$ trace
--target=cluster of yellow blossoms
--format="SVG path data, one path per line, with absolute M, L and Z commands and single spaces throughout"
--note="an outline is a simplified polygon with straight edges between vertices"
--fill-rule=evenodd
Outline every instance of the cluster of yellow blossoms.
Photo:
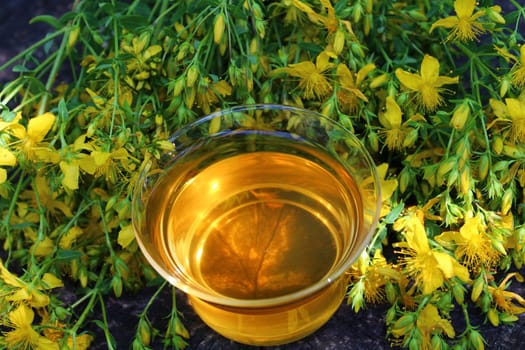
M 372 242 L 349 273 L 348 301 L 357 312 L 369 303 L 388 302 L 387 331 L 392 343 L 413 349 L 484 348 L 482 332 L 466 316 L 461 331 L 451 321 L 451 309 L 460 308 L 465 316 L 473 307 L 494 326 L 514 322 L 525 309 L 525 299 L 509 288 L 510 280 L 523 281 L 519 272 L 525 260 L 525 43 L 522 25 L 525 7 L 512 0 L 505 5 L 471 0 L 440 1 L 338 0 L 223 1 L 145 0 L 128 3 L 79 0 L 63 19 L 38 18 L 54 27 L 54 32 L 4 65 L 1 71 L 16 63 L 20 77 L 0 88 L 0 239 L 2 246 L 0 272 L 0 344 L 12 348 L 56 349 L 61 346 L 85 349 L 96 334 L 87 322 L 95 305 L 103 316 L 98 325 L 108 328 L 103 300 L 111 291 L 116 297 L 150 283 L 159 285 L 159 278 L 141 256 L 130 224 L 130 197 L 141 162 L 174 150 L 168 135 L 181 126 L 218 109 L 240 104 L 277 103 L 313 109 L 333 118 L 358 136 L 376 161 L 382 182 L 383 204 L 380 221 Z M 155 302 L 156 293 L 138 318 L 133 348 L 144 349 L 159 341 L 147 310 Z M 163 344 L 183 349 L 188 334 L 173 303 Z M 66 280 L 78 290 L 80 302 L 65 306 L 56 293 Z M 71 66 L 68 83 L 57 83 L 57 74 Z M 42 61 L 32 51 L 41 48 L 50 56 Z

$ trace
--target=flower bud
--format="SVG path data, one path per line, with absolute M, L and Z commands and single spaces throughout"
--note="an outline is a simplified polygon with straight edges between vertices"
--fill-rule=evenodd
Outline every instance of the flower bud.
M 373 27 L 374 22 L 373 19 L 373 15 L 371 14 L 366 14 L 363 19 L 363 31 L 365 35 L 368 35 Z
M 485 12 L 488 18 L 492 21 L 499 24 L 505 24 L 506 22 L 504 18 L 501 14 L 502 9 L 501 6 L 497 5 L 496 6 L 492 6 L 485 9 Z
M 478 350 L 484 350 L 484 340 L 480 333 L 476 330 L 472 328 L 471 329 L 468 338 L 470 343 L 473 347 L 473 349 Z
M 147 71 L 142 71 L 134 76 L 135 79 L 141 81 L 141 80 L 145 80 L 149 78 L 150 77 L 150 73 Z
M 372 14 L 373 8 L 373 0 L 364 0 L 366 11 L 366 12 L 370 14 L 371 12 Z
M 379 87 L 382 86 L 388 82 L 390 78 L 389 74 L 385 73 L 373 78 L 370 83 L 370 88 L 374 89 Z
M 469 167 L 464 167 L 460 175 L 460 189 L 462 194 L 466 196 L 470 191 L 470 187 L 471 179 Z
M 138 334 L 143 345 L 147 346 L 150 345 L 151 339 L 151 328 L 148 323 L 147 321 L 142 318 L 139 320 L 138 329 Z
M 361 21 L 361 17 L 363 14 L 363 8 L 360 1 L 356 1 L 353 7 L 353 14 L 352 12 L 353 18 L 353 23 L 359 23 L 360 19 Z
M 421 348 L 421 341 L 417 338 L 416 337 L 412 337 L 409 342 L 408 350 L 420 350 Z
M 179 47 L 174 50 L 178 50 L 176 58 L 180 63 L 188 54 L 193 54 L 194 50 L 194 49 L 189 42 L 183 42 Z
M 452 287 L 452 293 L 457 304 L 462 305 L 464 302 L 464 298 L 465 290 L 464 286 L 460 283 L 454 283 Z
M 509 77 L 505 76 L 502 80 L 501 82 L 499 94 L 501 98 L 502 97 L 506 96 L 506 95 L 509 90 L 511 86 L 511 80 Z
M 115 296 L 118 298 L 122 295 L 123 287 L 122 277 L 116 275 L 114 277 L 113 275 L 111 282 L 111 286 L 113 290 Z
M 495 327 L 499 326 L 500 321 L 499 319 L 499 315 L 497 310 L 493 308 L 490 308 L 487 314 L 487 317 L 490 323 Z
M 221 12 L 216 16 L 214 26 L 214 43 L 216 44 L 220 44 L 225 30 L 225 18 L 224 14 Z
M 503 149 L 504 146 L 502 137 L 498 135 L 497 135 L 495 136 L 494 136 L 492 144 L 492 149 L 495 154 L 498 155 L 502 153 Z
M 360 58 L 364 58 L 365 56 L 363 49 L 359 43 L 355 42 L 354 42 L 350 44 L 350 46 L 351 52 L 356 56 Z
M 191 88 L 192 87 L 194 86 L 199 76 L 199 71 L 196 65 L 192 65 L 187 69 L 186 76 L 186 86 Z
M 402 144 L 403 148 L 408 148 L 414 145 L 418 138 L 418 129 L 412 127 L 406 136 Z
M 425 22 L 428 20 L 426 16 L 421 10 L 417 9 L 412 9 L 408 11 L 408 15 L 416 21 Z
M 483 292 L 485 283 L 482 275 L 480 275 L 475 281 L 472 288 L 471 295 L 471 299 L 474 303 L 478 301 L 481 294 Z
M 88 274 L 87 267 L 83 264 L 81 264 L 79 268 L 79 276 L 78 276 L 80 284 L 83 287 L 81 288 L 85 288 L 87 287 L 88 279 Z
M 462 131 L 467 120 L 470 114 L 470 110 L 469 105 L 467 101 L 464 101 L 463 103 L 456 108 L 450 121 L 450 125 L 455 129 L 459 131 Z
M 379 138 L 378 134 L 373 131 L 372 131 L 368 134 L 368 138 L 367 139 L 371 149 L 375 152 L 378 152 L 379 150 Z
M 438 184 L 442 184 L 444 182 L 445 176 L 451 172 L 457 165 L 457 158 L 455 157 L 450 157 L 440 162 L 440 164 L 437 171 L 437 176 Z
M 479 300 L 479 306 L 484 313 L 488 312 L 489 309 L 491 304 L 491 297 L 488 293 L 484 293 Z
M 80 27 L 77 25 L 73 27 L 69 33 L 67 45 L 67 52 L 70 52 L 75 45 L 77 43 L 80 31 Z
M 514 194 L 513 190 L 509 186 L 505 191 L 503 195 L 501 206 L 501 211 L 502 215 L 507 215 L 512 207 L 512 203 L 514 198 Z
M 448 349 L 449 347 L 448 345 L 443 338 L 441 338 L 439 334 L 437 334 L 437 333 L 433 335 L 431 341 L 431 349 L 435 350 L 444 349 Z
M 400 172 L 399 179 L 399 189 L 401 193 L 405 193 L 405 192 L 408 187 L 412 182 L 410 171 L 405 168 Z
M 344 32 L 340 27 L 336 32 L 334 36 L 333 45 L 333 50 L 336 55 L 339 55 L 342 51 L 344 47 L 345 43 L 345 36 Z
M 480 157 L 478 171 L 478 175 L 480 180 L 485 180 L 488 174 L 489 170 L 490 159 L 489 156 L 485 153 Z
M 333 118 L 334 116 L 334 103 L 333 99 L 328 99 L 323 105 L 321 110 L 321 114 L 330 118 Z
M 196 89 L 192 88 L 188 89 L 186 89 L 185 92 L 184 99 L 186 107 L 190 110 L 192 107 L 194 103 L 196 95 Z
M 396 333 L 397 334 L 404 334 L 402 335 L 408 334 L 413 330 L 415 321 L 415 317 L 413 313 L 406 313 L 395 322 L 392 328 L 392 332 Z
M 395 307 L 390 307 L 387 311 L 385 317 L 385 322 L 387 326 L 391 325 L 395 320 L 396 314 L 397 314 L 396 309 Z
M 515 322 L 519 320 L 519 319 L 516 315 L 505 312 L 502 313 L 498 315 L 501 322 L 506 324 Z
M 183 76 L 181 76 L 177 78 L 173 84 L 173 96 L 175 97 L 179 96 L 182 92 L 185 86 L 185 77 Z
M 174 29 L 177 34 L 184 40 L 188 37 L 188 31 L 185 26 L 181 23 L 179 22 L 175 22 L 174 25 Z
M 391 282 L 387 282 L 385 286 L 385 290 L 386 298 L 389 303 L 393 305 L 396 301 L 398 297 L 398 293 L 396 287 Z

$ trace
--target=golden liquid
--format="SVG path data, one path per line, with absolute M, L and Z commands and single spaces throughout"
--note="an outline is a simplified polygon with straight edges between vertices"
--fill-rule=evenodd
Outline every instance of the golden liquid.
M 268 151 L 245 153 L 207 162 L 195 155 L 196 162 L 190 161 L 172 168 L 152 193 L 147 208 L 147 227 L 156 252 L 161 255 L 167 275 L 183 275 L 187 282 L 214 297 L 212 303 L 190 295 L 194 309 L 209 326 L 230 339 L 249 344 L 262 345 L 280 344 L 304 337 L 323 325 L 339 306 L 345 293 L 346 282 L 343 278 L 332 282 L 330 275 L 341 259 L 354 258 L 358 252 L 352 252 L 362 215 L 357 187 L 345 169 L 327 155 L 310 150 L 300 155 Z M 202 169 L 194 169 L 204 162 Z

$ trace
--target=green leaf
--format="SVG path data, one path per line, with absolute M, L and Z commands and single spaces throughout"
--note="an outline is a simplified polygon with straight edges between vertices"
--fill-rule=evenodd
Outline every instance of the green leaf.
M 12 69 L 13 72 L 22 73 L 28 73 L 32 72 L 32 70 L 22 65 L 15 65 Z
M 13 121 L 17 114 L 18 113 L 11 111 L 5 110 L 1 112 L 0 117 L 4 122 L 9 122 Z
M 29 23 L 31 24 L 38 23 L 45 23 L 49 25 L 55 29 L 59 29 L 62 26 L 59 20 L 53 16 L 49 15 L 40 15 L 31 19 Z
M 136 15 L 125 15 L 127 16 L 123 16 L 118 20 L 120 20 L 120 24 L 125 28 L 133 32 L 137 32 L 144 28 L 149 26 L 150 24 L 147 19 L 147 18 L 142 16 Z
M 394 223 L 397 219 L 398 217 L 401 213 L 404 208 L 404 203 L 400 202 L 402 203 L 400 203 L 391 209 L 391 210 L 384 219 L 386 223 Z
M 56 255 L 56 259 L 61 260 L 68 261 L 76 259 L 81 257 L 82 256 L 82 252 L 75 250 L 63 249 L 59 249 Z

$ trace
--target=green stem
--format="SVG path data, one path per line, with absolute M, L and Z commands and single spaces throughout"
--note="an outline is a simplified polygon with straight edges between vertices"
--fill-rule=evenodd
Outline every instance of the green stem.
M 27 186 L 30 180 L 31 179 L 25 179 L 24 176 L 25 174 L 18 168 L 16 172 L 14 173 L 13 177 L 20 176 L 19 181 L 18 179 L 17 184 L 7 211 L 4 215 L 2 226 L 5 231 L 5 237 L 3 234 L 0 237 L 4 238 L 6 241 L 10 241 L 11 231 L 11 226 L 10 221 L 15 209 L 21 190 Z M 11 253 L 11 246 L 9 245 L 7 263 L 10 259 Z
M 99 208 L 99 210 L 101 214 L 101 219 L 103 226 L 106 245 L 110 253 L 110 256 L 113 262 L 115 259 L 116 255 L 113 249 L 112 242 L 111 244 L 111 239 L 109 236 L 109 229 L 105 218 L 104 213 L 105 212 L 100 201 L 96 201 Z
M 150 298 L 145 306 L 139 316 L 141 318 L 145 317 L 147 313 L 153 304 L 160 294 L 168 284 L 168 282 L 164 280 L 163 282 Z
M 62 63 L 63 62 L 69 35 L 72 27 L 68 25 L 63 35 L 61 43 L 59 48 L 57 51 L 57 55 L 54 62 L 48 77 L 45 87 L 45 92 L 41 99 L 37 115 L 41 115 L 45 112 L 47 103 L 50 95 L 51 95 L 51 89 L 55 81 Z
M 103 283 L 108 267 L 108 265 L 103 265 L 94 288 L 91 290 L 80 300 L 73 304 L 71 308 L 73 308 L 78 305 L 85 299 L 90 298 L 82 313 L 77 320 L 71 329 L 72 333 L 76 333 L 80 327 L 86 320 L 88 316 L 92 311 L 94 307 L 96 300 L 100 293 L 101 288 L 101 284 Z
M 105 336 L 108 350 L 112 350 L 116 348 L 113 345 L 112 336 L 109 330 L 107 316 L 107 314 L 105 306 L 104 299 L 100 293 L 96 293 L 99 299 L 103 321 L 105 327 L 103 327 L 103 331 Z
M 0 67 L 0 71 L 2 71 L 8 67 L 12 65 L 21 59 L 30 52 L 31 52 L 50 41 L 63 34 L 66 29 L 67 28 L 61 28 L 61 29 L 54 32 L 30 46 L 26 49 L 17 55 L 16 55 L 12 58 L 2 65 Z

